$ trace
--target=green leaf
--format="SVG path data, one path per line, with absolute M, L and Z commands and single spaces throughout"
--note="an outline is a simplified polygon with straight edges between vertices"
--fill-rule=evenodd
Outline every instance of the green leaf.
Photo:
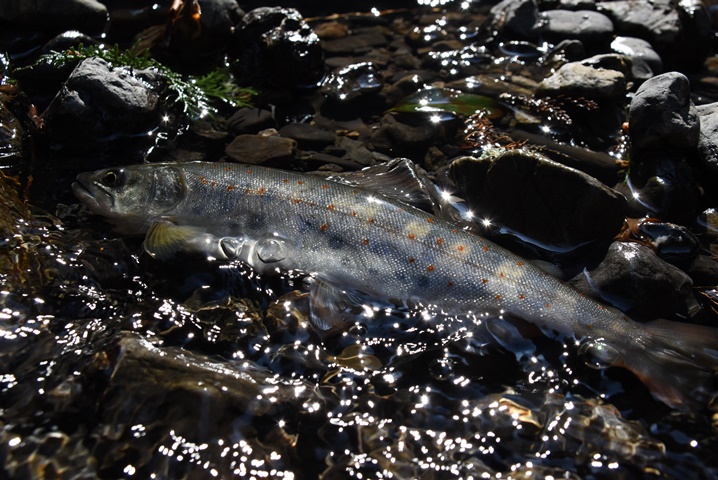
M 489 97 L 461 92 L 456 90 L 441 88 L 428 88 L 419 91 L 405 98 L 396 105 L 393 110 L 399 112 L 417 113 L 426 112 L 447 112 L 468 116 L 476 113 L 481 110 L 485 111 L 490 119 L 498 118 L 504 115 L 504 111 L 499 102 Z

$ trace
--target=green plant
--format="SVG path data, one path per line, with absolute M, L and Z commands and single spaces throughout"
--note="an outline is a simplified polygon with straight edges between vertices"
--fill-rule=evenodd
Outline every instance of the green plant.
M 126 50 L 121 50 L 117 44 L 108 48 L 101 45 L 84 46 L 80 45 L 62 52 L 53 51 L 39 58 L 37 63 L 46 62 L 59 67 L 89 58 L 100 58 L 117 67 L 125 67 L 138 70 L 154 68 L 164 77 L 173 100 L 182 105 L 183 111 L 196 119 L 216 114 L 217 110 L 213 103 L 216 99 L 234 107 L 248 106 L 256 91 L 248 87 L 241 87 L 235 83 L 228 67 L 221 67 L 201 76 L 183 75 L 176 72 L 149 56 L 147 51 L 141 53 L 136 46 Z

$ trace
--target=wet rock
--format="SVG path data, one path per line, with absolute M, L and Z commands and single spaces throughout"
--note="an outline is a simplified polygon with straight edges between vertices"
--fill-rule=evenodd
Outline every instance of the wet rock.
M 685 9 L 677 3 L 664 1 L 654 2 L 636 2 L 629 0 L 597 2 L 597 9 L 608 16 L 614 21 L 615 32 L 619 35 L 641 38 L 650 42 L 661 57 L 667 69 L 694 69 L 700 66 L 703 60 L 710 50 L 709 39 L 711 35 L 709 26 L 710 22 L 704 7 L 698 8 L 693 3 Z
M 70 0 L 59 2 L 52 0 L 4 0 L 0 9 L 0 21 L 5 22 L 15 27 L 35 28 L 52 32 L 60 32 L 70 30 L 77 30 L 89 35 L 97 35 L 103 32 L 109 20 L 108 11 L 105 5 L 95 0 Z
M 629 204 L 629 215 L 633 217 L 650 216 L 684 225 L 690 225 L 698 212 L 701 201 L 701 192 L 698 186 L 691 167 L 673 152 L 669 150 L 663 152 L 651 150 L 650 153 L 631 161 L 631 167 L 625 181 L 618 184 L 615 188 L 624 194 Z
M 680 225 L 664 222 L 651 221 L 647 219 L 642 219 L 637 224 L 634 229 L 638 237 L 655 251 L 658 257 L 670 263 L 683 263 L 693 259 L 697 256 L 700 250 L 700 242 L 687 228 Z
M 602 262 L 593 270 L 585 270 L 569 281 L 578 289 L 600 300 L 611 304 L 629 313 L 646 319 L 665 318 L 671 317 L 676 311 L 685 311 L 686 300 L 693 285 L 690 277 L 677 268 L 661 260 L 647 247 L 634 243 L 613 242 Z
M 464 197 L 475 212 L 475 218 L 485 219 L 529 238 L 535 242 L 550 249 L 563 249 L 576 247 L 588 242 L 610 239 L 620 230 L 623 223 L 626 203 L 622 196 L 588 175 L 550 160 L 539 153 L 523 150 L 499 150 L 493 151 L 481 158 L 465 157 L 455 160 L 450 167 L 450 175 L 460 191 L 459 196 Z
M 554 43 L 566 39 L 574 39 L 581 42 L 590 50 L 604 49 L 610 42 L 613 32 L 613 24 L 608 17 L 596 11 L 582 10 L 577 11 L 563 10 L 551 10 L 540 13 L 540 31 L 547 40 Z
M 315 32 L 321 40 L 328 40 L 342 38 L 347 36 L 349 29 L 347 24 L 335 21 L 321 23 L 315 27 Z
M 350 101 L 355 99 L 364 93 L 373 93 L 381 90 L 384 84 L 383 77 L 380 71 L 374 63 L 369 62 L 356 63 L 337 69 L 330 74 L 322 84 L 321 89 L 322 93 L 336 100 L 343 101 Z
M 537 26 L 539 18 L 538 7 L 536 0 L 504 0 L 497 4 L 490 10 L 491 22 L 491 27 L 510 38 L 533 40 L 537 37 Z
M 703 168 L 710 176 L 714 181 L 718 180 L 718 103 L 710 103 L 712 104 L 701 105 L 696 108 L 700 121 L 700 127 L 698 143 L 697 147 L 698 151 L 698 160 Z
M 537 90 L 537 95 L 550 96 L 562 95 L 577 97 L 584 97 L 592 99 L 616 99 L 626 94 L 626 80 L 624 75 L 618 71 L 602 68 L 598 68 L 579 62 L 571 62 L 564 65 L 540 83 Z
M 275 121 L 271 111 L 258 108 L 243 107 L 237 110 L 227 121 L 227 130 L 235 134 L 246 133 L 256 133 L 260 131 L 275 126 Z
M 240 21 L 244 14 L 235 0 L 199 0 L 200 13 L 198 22 L 188 27 L 187 22 L 175 21 L 169 24 L 163 38 L 153 50 L 153 54 L 161 61 L 178 69 L 193 71 L 199 66 L 218 63 L 234 33 L 235 27 Z
M 699 140 L 700 128 L 700 122 L 697 110 L 690 98 L 690 83 L 686 76 L 677 72 L 668 72 L 652 78 L 641 85 L 631 102 L 629 110 L 629 127 L 633 149 L 638 150 L 673 148 L 682 150 L 695 148 Z
M 281 87 L 291 87 L 317 84 L 324 75 L 324 58 L 319 38 L 296 10 L 290 8 L 268 7 L 261 7 L 247 13 L 237 27 L 234 42 L 230 49 L 231 53 L 239 59 L 240 76 L 247 78 L 259 78 L 273 85 Z
M 385 114 L 378 127 L 371 135 L 371 144 L 378 150 L 396 155 L 417 150 L 424 150 L 437 141 L 447 135 L 441 123 L 435 123 L 428 120 L 411 125 L 400 121 L 392 114 Z
M 129 68 L 113 67 L 104 60 L 97 58 L 89 58 L 80 63 L 75 69 L 61 90 L 43 114 L 52 142 L 68 151 L 85 151 L 91 149 L 104 142 L 144 134 L 159 125 L 158 96 L 148 85 L 148 79 L 154 78 L 154 73 L 143 71 L 133 71 Z
M 22 155 L 23 149 L 23 140 L 25 136 L 25 130 L 21 123 L 8 108 L 5 102 L 4 95 L 0 95 L 0 165 L 6 166 L 12 164 Z
M 339 55 L 348 54 L 357 55 L 369 52 L 374 49 L 388 44 L 387 38 L 380 28 L 372 28 L 341 38 L 322 42 L 323 49 L 329 55 Z
M 279 134 L 283 137 L 289 138 L 295 140 L 301 149 L 310 150 L 318 150 L 329 145 L 334 145 L 336 137 L 335 133 L 307 123 L 291 123 L 279 129 Z
M 618 36 L 612 41 L 610 49 L 631 59 L 633 79 L 644 81 L 653 76 L 662 73 L 663 69 L 663 64 L 662 60 L 658 54 L 653 48 L 650 43 L 645 40 L 639 38 L 623 36 Z
M 282 161 L 291 158 L 297 145 L 296 141 L 288 138 L 284 138 L 276 135 L 251 135 L 243 134 L 237 136 L 226 148 L 225 153 L 231 158 L 241 163 L 256 164 L 262 164 Z

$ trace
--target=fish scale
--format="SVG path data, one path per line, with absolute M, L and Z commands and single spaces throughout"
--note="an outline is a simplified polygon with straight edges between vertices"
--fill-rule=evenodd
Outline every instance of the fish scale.
M 641 324 L 631 320 L 619 311 L 596 302 L 505 249 L 433 215 L 374 190 L 333 181 L 319 176 L 249 165 L 195 162 L 191 163 L 138 165 L 81 174 L 73 187 L 77 196 L 92 210 L 129 231 L 130 225 L 138 233 L 148 232 L 144 247 L 154 255 L 182 249 L 199 250 L 217 258 L 235 257 L 261 272 L 301 271 L 318 279 L 312 296 L 317 328 L 336 326 L 345 303 L 356 292 L 384 300 L 395 299 L 438 308 L 451 314 L 509 314 L 534 323 L 550 335 L 555 332 L 583 341 L 597 357 L 613 365 L 629 368 L 663 401 L 678 408 L 687 402 L 690 391 L 702 387 L 718 365 L 718 335 L 715 329 L 664 321 Z

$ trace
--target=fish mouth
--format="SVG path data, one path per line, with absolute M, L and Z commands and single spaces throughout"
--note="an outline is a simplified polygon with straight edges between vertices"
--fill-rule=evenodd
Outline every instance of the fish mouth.
M 83 173 L 76 178 L 76 179 L 71 186 L 74 195 L 94 213 L 108 213 L 108 208 L 110 208 L 113 200 L 111 195 L 102 189 L 97 187 L 97 185 L 85 178 Z M 101 202 L 97 195 L 100 193 L 107 197 L 108 202 Z

